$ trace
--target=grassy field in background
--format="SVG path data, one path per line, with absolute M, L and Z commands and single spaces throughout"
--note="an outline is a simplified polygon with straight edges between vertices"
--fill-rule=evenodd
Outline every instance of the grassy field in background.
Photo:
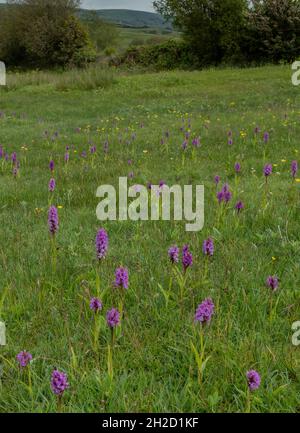
M 244 412 L 248 406 L 246 372 L 253 368 L 261 374 L 261 388 L 251 395 L 251 412 L 299 412 L 299 348 L 292 345 L 292 323 L 300 319 L 299 289 L 300 285 L 299 194 L 300 183 L 291 179 L 290 163 L 299 159 L 300 115 L 300 89 L 292 86 L 290 68 L 281 66 L 239 70 L 233 69 L 117 76 L 106 85 L 96 89 L 63 91 L 51 74 L 37 85 L 31 79 L 22 86 L 22 75 L 8 77 L 16 83 L 7 90 L 0 89 L 0 143 L 9 156 L 15 151 L 20 165 L 17 177 L 13 175 L 11 161 L 0 160 L 0 269 L 0 319 L 7 325 L 7 347 L 0 347 L 0 412 L 53 412 L 57 410 L 56 399 L 50 388 L 51 373 L 55 367 L 67 373 L 70 386 L 63 398 L 62 410 L 68 412 Z M 96 188 L 104 183 L 117 186 L 119 177 L 131 174 L 128 185 L 165 182 L 169 185 L 205 184 L 205 227 L 200 233 L 186 233 L 185 222 L 98 222 L 96 216 Z M 121 265 L 129 269 L 129 288 L 125 295 L 125 313 L 113 352 L 113 376 L 108 370 L 108 348 L 110 333 L 104 320 L 107 309 L 118 306 L 119 297 L 113 286 L 115 269 Z M 100 288 L 103 305 L 97 347 L 93 343 L 94 317 L 89 308 L 90 297 L 97 295 L 97 264 L 94 245 L 97 230 L 102 227 L 108 231 L 109 253 L 100 267 Z M 198 328 L 194 323 L 195 308 L 207 297 L 213 298 L 216 308 L 211 324 L 204 331 L 206 364 L 199 384 L 196 359 L 190 343 L 200 352 Z M 168 248 L 189 244 L 195 262 L 188 271 L 182 303 L 178 282 L 168 258 Z M 60 225 L 57 237 L 57 266 L 53 267 L 47 221 L 50 202 L 58 206 Z M 226 182 L 234 196 L 221 217 L 216 193 Z M 15 358 L 22 349 L 34 355 L 30 365 L 31 383 L 28 387 L 28 371 L 20 371 Z M 214 238 L 215 254 L 208 262 L 202 252 L 202 242 L 209 237 Z M 48 188 L 51 158 L 55 163 L 56 190 L 51 198 Z M 275 294 L 265 284 L 268 275 L 276 275 L 281 282 Z M 266 163 L 273 163 L 273 174 L 266 185 L 262 170 Z M 239 216 L 234 208 L 238 199 L 243 201 L 245 209 Z M 187 131 L 191 138 L 186 152 L 181 148 Z M 201 147 L 193 148 L 191 140 L 200 135 Z M 70 162 L 64 163 L 66 146 L 70 146 Z M 241 163 L 241 174 L 235 175 L 235 162 Z M 222 178 L 218 190 L 214 181 L 216 174 Z M 233 145 L 228 145 L 228 131 L 233 134 Z M 269 143 L 263 141 L 264 131 L 270 134 Z M 93 144 L 98 150 L 93 156 L 89 153 Z
M 117 50 L 122 52 L 128 48 L 133 46 L 146 45 L 152 45 L 155 43 L 161 43 L 166 41 L 170 39 L 174 39 L 179 38 L 179 33 L 175 32 L 164 32 L 160 29 L 145 29 L 123 28 L 119 28 L 119 34 Z

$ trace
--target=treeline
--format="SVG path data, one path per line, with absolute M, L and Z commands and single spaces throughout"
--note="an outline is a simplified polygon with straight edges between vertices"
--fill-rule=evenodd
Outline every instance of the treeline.
M 114 48 L 118 39 L 118 29 L 111 24 L 104 22 L 94 13 L 85 14 L 85 20 L 80 20 L 78 16 L 79 0 L 8 0 L 7 6 L 0 8 L 0 59 L 11 65 L 44 68 L 63 66 L 81 66 L 95 61 L 99 51 L 112 58 L 112 64 L 139 65 L 160 69 L 205 67 L 226 64 L 242 65 L 285 62 L 290 62 L 300 57 L 300 0 L 158 0 L 154 2 L 155 8 L 166 20 L 170 20 L 183 33 L 183 39 L 173 40 L 152 46 L 131 48 L 122 57 L 116 56 Z
M 254 0 L 250 1 L 244 0 L 158 0 L 153 3 L 157 11 L 167 19 L 172 19 L 175 25 L 183 32 L 186 44 L 182 49 L 190 50 L 190 57 L 197 60 L 198 65 L 203 66 L 233 63 L 237 64 L 290 62 L 300 56 L 300 0 Z

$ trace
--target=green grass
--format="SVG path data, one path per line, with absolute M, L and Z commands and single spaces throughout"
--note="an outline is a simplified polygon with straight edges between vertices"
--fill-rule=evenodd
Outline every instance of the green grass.
M 36 70 L 25 72 L 17 72 L 7 74 L 7 86 L 1 89 L 2 92 L 13 91 L 21 89 L 25 89 L 27 91 L 41 86 L 45 88 L 47 86 L 49 90 L 65 91 L 74 90 L 91 90 L 104 89 L 112 85 L 115 80 L 115 76 L 110 69 L 96 65 L 90 65 L 83 69 L 70 69 L 64 72 L 51 72 Z
M 299 158 L 299 88 L 291 86 L 289 67 L 266 67 L 261 69 L 216 70 L 119 76 L 115 84 L 105 89 L 59 91 L 51 84 L 30 82 L 22 87 L 0 92 L 0 110 L 6 114 L 0 118 L 1 144 L 10 154 L 16 150 L 21 165 L 18 177 L 13 179 L 11 164 L 0 161 L 1 220 L 0 243 L 0 318 L 6 322 L 8 345 L 0 348 L 1 377 L 0 408 L 2 412 L 52 412 L 56 410 L 56 402 L 49 385 L 52 370 L 56 367 L 68 373 L 70 387 L 63 399 L 63 410 L 67 412 L 145 411 L 162 412 L 244 412 L 247 405 L 246 371 L 256 369 L 262 376 L 261 388 L 252 395 L 251 411 L 256 412 L 299 412 L 299 348 L 292 345 L 292 323 L 300 319 L 299 296 L 300 275 L 299 206 L 299 183 L 291 181 L 290 162 Z M 134 178 L 129 184 L 165 181 L 169 184 L 205 184 L 205 228 L 200 233 L 185 233 L 185 222 L 98 222 L 96 216 L 96 188 L 103 184 L 117 185 L 119 176 L 127 176 L 133 170 Z M 110 340 L 109 331 L 102 319 L 97 352 L 93 348 L 93 317 L 88 307 L 91 296 L 96 295 L 96 267 L 94 240 L 98 229 L 103 226 L 109 232 L 110 244 L 107 259 L 101 265 L 101 297 L 104 305 L 103 318 L 108 309 L 118 305 L 117 292 L 112 288 L 115 269 L 122 264 L 130 270 L 130 287 L 125 297 L 125 316 L 113 353 L 114 377 L 110 379 L 107 366 L 107 346 Z M 201 383 L 198 383 L 196 362 L 191 343 L 201 350 L 193 321 L 196 306 L 208 296 L 212 297 L 217 309 L 210 326 L 205 329 L 205 357 L 209 357 Z M 168 248 L 174 244 L 180 245 L 189 244 L 194 256 L 194 265 L 188 272 L 183 303 L 179 303 L 179 288 L 175 279 L 167 296 L 172 268 L 167 256 Z M 54 176 L 58 185 L 52 202 L 59 207 L 60 227 L 57 237 L 57 269 L 53 270 L 47 224 L 49 200 L 48 185 L 51 176 L 48 166 L 52 157 L 56 165 Z M 213 176 L 217 174 L 230 185 L 235 197 L 220 221 Z M 189 147 L 183 160 L 181 145 L 185 134 L 179 130 L 183 120 L 191 119 L 191 134 L 201 136 L 202 146 L 194 152 Z M 20 372 L 14 357 L 22 350 L 30 350 L 34 359 L 30 365 L 33 393 L 29 394 L 27 372 Z M 210 236 L 215 240 L 215 254 L 208 266 L 208 276 L 204 279 L 205 261 L 202 252 L 202 241 Z M 264 285 L 269 274 L 280 277 L 280 291 L 273 293 Z M 276 165 L 266 190 L 262 170 L 267 161 Z M 80 158 L 82 151 L 88 151 L 91 142 L 98 146 L 95 157 Z M 233 208 L 238 198 L 245 203 L 245 211 L 238 217 Z M 65 145 L 73 145 L 69 166 L 64 166 Z M 234 174 L 234 165 L 239 160 L 243 169 L 237 180 Z M 171 133 L 168 145 L 159 144 L 166 129 Z M 261 138 L 264 131 L 270 131 L 270 142 L 265 146 Z M 234 138 L 233 146 L 227 146 L 227 133 L 231 128 Z M 103 155 L 103 143 L 108 137 L 110 153 Z M 255 141 L 253 131 L 258 124 L 262 132 Z M 56 130 L 60 133 L 56 139 L 50 139 Z M 130 140 L 135 131 L 136 141 Z
M 119 28 L 119 35 L 117 45 L 117 51 L 122 53 L 123 52 L 130 47 L 134 46 L 153 45 L 164 42 L 170 39 L 175 39 L 180 37 L 178 32 L 162 33 L 160 29 L 153 28 L 151 29 L 146 29 L 124 28 Z

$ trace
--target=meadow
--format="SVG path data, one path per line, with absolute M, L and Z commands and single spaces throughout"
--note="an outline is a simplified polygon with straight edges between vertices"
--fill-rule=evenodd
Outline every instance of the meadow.
M 8 76 L 8 89 L 0 89 L 0 216 L 0 320 L 7 324 L 7 345 L 0 348 L 0 412 L 6 412 L 254 412 L 299 412 L 299 348 L 292 344 L 292 324 L 300 318 L 299 207 L 300 173 L 291 173 L 291 162 L 299 161 L 300 111 L 300 89 L 291 85 L 291 70 L 287 65 L 262 68 L 128 74 L 100 77 L 98 85 L 85 85 L 87 78 L 38 73 L 31 79 L 21 74 Z M 185 221 L 99 222 L 96 216 L 96 189 L 103 184 L 118 185 L 119 176 L 128 176 L 128 184 L 203 184 L 205 188 L 205 225 L 203 231 L 192 233 L 185 232 Z M 49 383 L 54 369 L 67 374 L 69 385 L 61 396 L 55 395 Z M 97 260 L 95 237 L 102 227 L 110 239 L 105 259 Z M 195 321 L 196 308 L 206 299 L 211 299 L 215 307 L 209 320 Z M 115 271 L 122 266 L 129 271 L 128 289 L 114 286 Z M 59 227 L 55 234 L 49 233 L 48 212 L 51 205 L 58 210 Z M 114 307 L 121 310 L 120 323 L 110 330 L 105 315 Z M 247 383 L 247 371 L 259 372 L 261 383 L 254 391 Z M 30 352 L 33 360 L 23 368 L 15 357 L 22 351 Z M 182 247 L 187 244 L 194 259 L 182 264 Z M 171 262 L 168 252 L 173 245 L 180 247 L 180 255 Z M 90 305 L 92 297 L 101 300 L 103 310 L 95 312 Z M 214 250 L 203 251 L 203 241 L 213 240 Z M 231 194 L 216 197 L 226 184 Z M 55 191 L 49 191 L 49 179 L 55 179 Z M 272 163 L 272 174 L 263 168 Z M 271 275 L 278 284 L 270 284 Z
M 170 39 L 175 39 L 175 40 L 179 38 L 179 33 L 174 32 L 164 32 L 163 30 L 155 28 L 149 29 L 127 28 L 119 28 L 119 37 L 117 47 L 117 51 L 122 53 L 127 49 L 134 46 L 145 45 L 151 45 L 168 41 Z

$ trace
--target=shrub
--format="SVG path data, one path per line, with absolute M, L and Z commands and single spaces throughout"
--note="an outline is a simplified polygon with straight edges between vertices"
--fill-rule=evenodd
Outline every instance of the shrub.
M 120 63 L 130 66 L 137 65 L 145 67 L 149 66 L 159 70 L 169 70 L 177 68 L 189 68 L 197 65 L 197 59 L 192 53 L 189 46 L 186 42 L 179 40 L 168 40 L 168 41 L 158 45 L 150 46 L 144 46 L 136 48 L 129 48 L 120 60 Z
M 132 40 L 129 45 L 131 46 L 129 47 L 134 47 L 143 46 L 145 44 L 145 40 L 141 38 L 136 38 L 132 39 Z
M 115 55 L 116 51 L 117 50 L 113 47 L 108 47 L 104 50 L 104 54 L 109 57 Z
M 95 53 L 89 39 L 87 31 L 74 15 L 75 8 L 78 2 L 75 0 L 12 0 L 9 5 L 4 10 L 1 21 L 0 32 L 0 56 L 8 64 L 18 65 L 23 64 L 38 67 L 44 67 L 78 65 L 91 61 L 95 58 Z

